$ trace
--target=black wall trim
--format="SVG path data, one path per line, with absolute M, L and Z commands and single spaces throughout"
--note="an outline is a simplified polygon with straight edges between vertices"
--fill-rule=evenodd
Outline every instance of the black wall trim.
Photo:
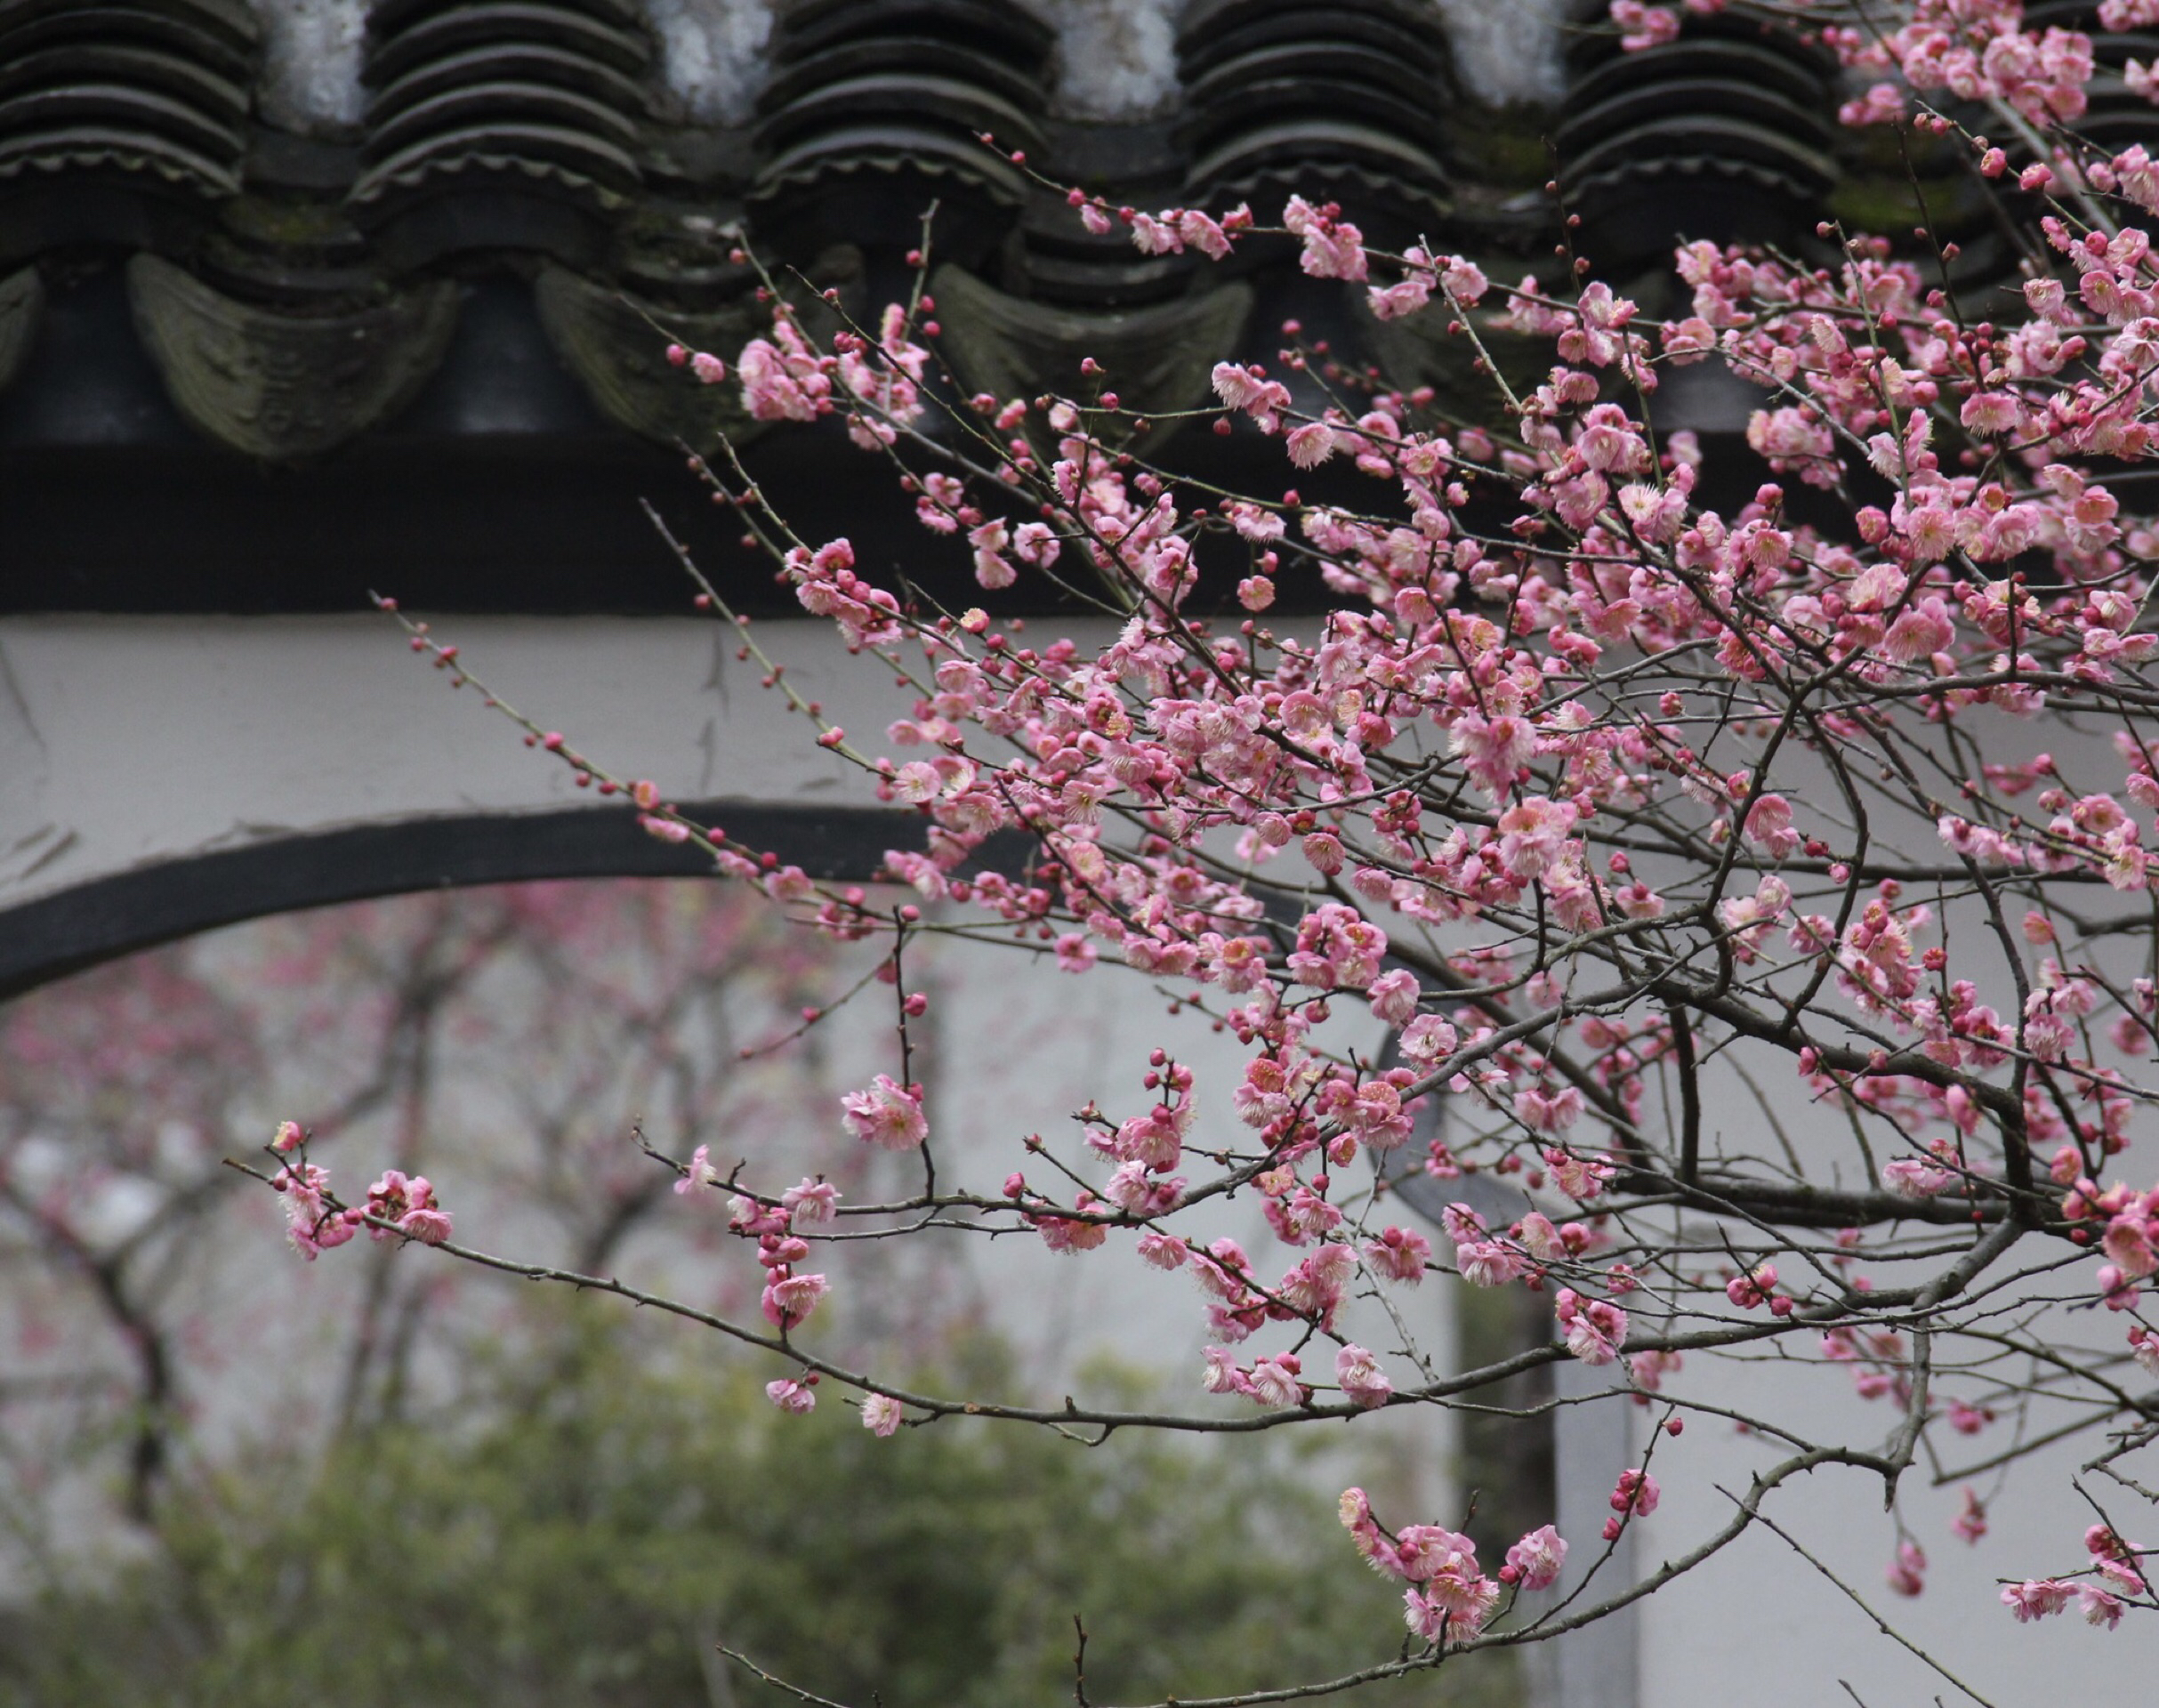
M 314 462 L 270 468 L 196 434 L 179 419 L 137 338 L 121 274 L 114 269 L 54 295 L 24 373 L 0 394 L 0 614 L 244 615 L 361 613 L 374 590 L 429 612 L 538 615 L 689 615 L 693 589 L 640 508 L 649 498 L 739 610 L 799 616 L 802 608 L 761 553 L 741 548 L 739 519 L 713 506 L 679 455 L 603 422 L 552 352 L 526 287 L 501 278 L 478 283 L 461 313 L 459 342 L 427 391 L 399 419 Z M 837 420 L 762 435 L 744 454 L 760 491 L 809 538 L 850 537 L 862 573 L 889 588 L 910 583 L 938 605 L 1032 615 L 1062 609 L 1062 594 L 1037 576 L 995 595 L 978 587 L 966 544 L 928 536 L 886 463 L 853 448 Z M 1271 491 L 1291 473 L 1277 446 L 1248 429 L 1228 439 L 1187 431 L 1173 444 L 1174 467 L 1207 485 Z M 1203 605 L 1229 613 L 1249 555 L 1242 544 L 1209 539 Z M 1305 494 L 1363 509 L 1377 488 L 1343 464 L 1300 477 Z M 1282 609 L 1326 608 L 1332 601 L 1316 576 L 1284 576 Z
M 708 875 L 710 860 L 693 848 L 660 842 L 639 829 L 629 809 L 597 807 L 544 811 L 417 818 L 279 839 L 228 850 L 177 858 L 106 877 L 0 912 L 0 1002 L 102 962 L 213 928 L 278 913 L 426 890 L 542 879 Z M 688 807 L 689 815 L 825 880 L 866 882 L 874 876 L 887 849 L 922 847 L 927 820 L 882 808 L 811 808 L 720 800 Z M 1010 834 L 995 839 L 990 864 L 1016 869 L 1025 857 L 1026 839 Z

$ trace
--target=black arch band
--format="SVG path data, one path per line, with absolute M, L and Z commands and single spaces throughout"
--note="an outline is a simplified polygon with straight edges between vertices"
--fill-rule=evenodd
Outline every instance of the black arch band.
M 661 842 L 639 829 L 629 810 L 592 807 L 536 812 L 430 817 L 299 835 L 170 860 L 99 879 L 0 912 L 0 1002 L 102 962 L 217 927 L 289 911 L 427 890 L 542 879 L 709 875 L 710 858 L 694 847 Z M 816 808 L 720 801 L 689 805 L 687 814 L 824 880 L 864 882 L 874 876 L 886 850 L 922 848 L 928 822 L 916 815 L 878 808 Z M 1023 858 L 1027 839 L 1009 832 L 991 840 L 987 864 L 1016 869 Z

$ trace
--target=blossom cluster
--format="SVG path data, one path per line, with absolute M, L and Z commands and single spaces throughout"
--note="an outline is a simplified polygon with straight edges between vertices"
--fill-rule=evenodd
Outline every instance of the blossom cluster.
M 1405 1620 L 1414 1634 L 1443 1648 L 1476 1638 L 1510 1595 L 1546 1590 L 1559 1579 L 1567 1557 L 1568 1545 L 1549 1524 L 1527 1534 L 1510 1547 L 1498 1574 L 1488 1576 L 1479 1566 L 1474 1540 L 1438 1525 L 1412 1524 L 1390 1534 L 1374 1518 L 1370 1501 L 1362 1487 L 1346 1489 L 1339 1503 L 1340 1517 L 1361 1556 L 1380 1574 L 1404 1583 Z
M 364 1227 L 377 1243 L 395 1237 L 436 1246 L 451 1238 L 454 1217 L 437 1202 L 429 1179 L 391 1168 L 370 1185 L 363 1204 L 342 1205 L 331 1191 L 328 1171 L 298 1155 L 304 1141 L 297 1123 L 281 1123 L 270 1148 L 284 1159 L 267 1180 L 281 1196 L 288 1239 L 294 1251 L 308 1261 L 351 1240 Z

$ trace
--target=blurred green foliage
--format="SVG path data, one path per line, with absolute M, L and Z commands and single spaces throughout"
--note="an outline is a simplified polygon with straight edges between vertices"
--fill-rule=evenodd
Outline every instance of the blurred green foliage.
M 731 1708 L 792 1701 L 713 1652 L 722 1640 L 790 1681 L 859 1708 L 997 1708 L 1073 1702 L 1074 1614 L 1085 1619 L 1087 1697 L 1099 1704 L 1211 1695 L 1325 1679 L 1397 1654 L 1403 1635 L 1397 1591 L 1358 1568 L 1319 1480 L 1249 1437 L 1219 1446 L 1133 1435 L 1090 1450 L 1042 1429 L 945 1422 L 877 1440 L 830 1389 L 812 1417 L 783 1417 L 765 1401 L 758 1372 L 733 1359 L 665 1367 L 581 1308 L 533 1350 L 477 1366 L 441 1414 L 376 1427 L 317 1456 L 249 1454 L 246 1463 L 188 1470 L 167 1493 L 152 1556 L 93 1583 L 57 1585 L 0 1631 L 0 1702 L 15 1708 L 121 1704 L 197 1708 Z M 1514 1697 L 1507 1657 L 1486 1655 L 1358 1696 L 1371 1708 L 1498 1703 Z M 975 1393 L 1000 1386 L 997 1352 L 975 1344 L 947 1378 Z

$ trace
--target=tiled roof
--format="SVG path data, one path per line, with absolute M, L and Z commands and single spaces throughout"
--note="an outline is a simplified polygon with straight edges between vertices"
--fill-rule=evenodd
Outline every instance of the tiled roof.
M 1627 56 L 1575 0 L 1518 0 L 1504 24 L 1445 0 L 1104 0 L 1092 6 L 988 0 L 0 0 L 0 388 L 36 348 L 42 304 L 86 264 L 124 266 L 136 332 L 182 415 L 210 438 L 265 461 L 317 457 L 391 419 L 435 371 L 459 314 L 459 281 L 506 272 L 521 281 L 558 355 L 608 418 L 664 443 L 710 424 L 652 365 L 653 321 L 717 344 L 752 327 L 751 275 L 727 261 L 729 230 L 864 300 L 893 282 L 933 200 L 948 349 L 963 383 L 1064 384 L 1079 353 L 1116 348 L 1150 375 L 1159 408 L 1198 402 L 1204 367 L 1173 359 L 1197 337 L 1269 355 L 1276 306 L 1315 313 L 1348 359 L 1378 362 L 1407 383 L 1455 383 L 1447 352 L 1420 331 L 1378 329 L 1340 289 L 1313 296 L 1283 250 L 1261 245 L 1225 270 L 1088 235 L 1067 206 L 977 139 L 987 131 L 1046 173 L 1142 207 L 1252 202 L 1267 214 L 1291 190 L 1339 203 L 1382 245 L 1424 239 L 1511 271 L 1551 262 L 1561 212 L 1543 187 L 1555 171 L 1583 224 L 1572 240 L 1609 277 L 1649 271 L 1681 235 L 1808 246 L 1823 213 L 1848 204 L 1860 223 L 1911 225 L 1906 162 L 1835 123 L 1841 75 L 1820 52 L 1754 26 L 1697 18 L 1673 44 Z M 1967 237 L 1967 271 L 2007 270 L 2017 236 L 1946 154 L 1911 162 L 1936 215 Z M 1546 53 L 1556 69 L 1517 78 L 1511 93 L 1559 86 L 1557 100 L 1494 101 L 1493 31 L 1511 30 L 1517 55 Z M 2159 128 L 2149 104 L 2110 99 L 2103 81 L 2091 126 L 2125 139 Z M 2117 58 L 2153 44 L 2105 37 Z

